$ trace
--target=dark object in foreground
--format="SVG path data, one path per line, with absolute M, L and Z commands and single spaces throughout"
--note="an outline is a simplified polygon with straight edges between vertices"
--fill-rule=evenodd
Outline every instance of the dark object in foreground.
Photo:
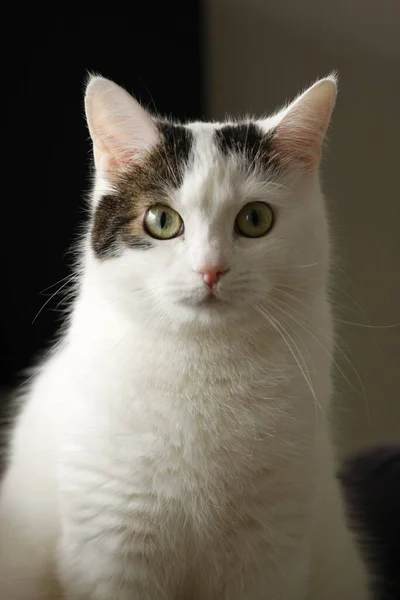
M 369 566 L 372 577 L 372 584 L 376 600 L 400 600 L 400 444 L 375 447 L 358 455 L 346 462 L 339 475 L 347 501 L 351 526 L 356 532 L 362 544 L 365 558 Z

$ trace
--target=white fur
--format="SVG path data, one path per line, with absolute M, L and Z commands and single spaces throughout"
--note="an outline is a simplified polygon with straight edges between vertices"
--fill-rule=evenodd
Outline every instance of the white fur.
M 317 171 L 302 173 L 294 166 L 291 178 L 271 181 L 256 175 L 245 177 L 236 159 L 221 159 L 211 139 L 216 124 L 189 124 L 196 137 L 195 160 L 171 201 L 185 222 L 185 236 L 158 243 L 149 251 L 127 250 L 119 257 L 98 261 L 87 242 L 84 247 L 82 277 L 67 332 L 30 387 L 12 435 L 10 459 L 0 496 L 0 592 L 3 600 L 55 600 L 64 596 L 68 600 L 361 600 L 368 598 L 362 566 L 345 524 L 329 433 L 329 411 L 331 392 L 332 319 L 327 294 L 329 263 L 329 235 Z M 267 201 L 276 211 L 276 224 L 268 236 L 256 240 L 234 237 L 233 222 L 241 206 L 253 199 Z M 215 288 L 220 305 L 204 305 L 207 290 L 197 268 L 220 262 L 230 268 Z M 109 185 L 103 162 L 98 167 L 93 204 Z M 286 108 L 268 127 L 284 121 Z M 331 103 L 332 89 L 318 103 Z M 259 123 L 267 131 L 268 119 Z

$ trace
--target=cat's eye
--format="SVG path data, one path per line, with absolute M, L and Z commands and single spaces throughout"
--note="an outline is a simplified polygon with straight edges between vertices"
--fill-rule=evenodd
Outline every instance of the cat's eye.
M 147 233 L 152 237 L 159 240 L 168 240 L 176 237 L 182 233 L 183 229 L 183 221 L 179 213 L 170 207 L 161 204 L 157 204 L 149 208 L 146 212 L 144 218 L 144 227 Z
M 266 203 L 259 201 L 255 201 L 245 205 L 238 214 L 235 221 L 235 232 L 243 236 L 250 238 L 258 238 L 267 234 L 271 229 L 274 223 L 274 213 L 271 207 Z

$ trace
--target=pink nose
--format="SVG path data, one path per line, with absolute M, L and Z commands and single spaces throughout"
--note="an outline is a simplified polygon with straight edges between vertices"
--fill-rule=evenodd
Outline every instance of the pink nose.
M 218 282 L 221 277 L 228 269 L 221 268 L 220 266 L 216 268 L 209 268 L 199 269 L 198 272 L 203 275 L 204 281 L 209 288 L 212 288 Z

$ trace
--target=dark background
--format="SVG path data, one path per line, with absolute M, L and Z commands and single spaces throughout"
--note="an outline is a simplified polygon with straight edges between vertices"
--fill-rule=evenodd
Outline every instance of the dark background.
M 205 113 L 205 94 L 203 80 L 202 14 L 199 1 L 162 2 L 133 3 L 124 8 L 88 3 L 67 3 L 49 8 L 14 5 L 2 21 L 8 37 L 6 74 L 3 80 L 5 100 L 3 148 L 6 156 L 1 217 L 1 253 L 5 267 L 1 279 L 1 308 L 0 387 L 15 385 L 23 369 L 29 366 L 52 339 L 59 325 L 67 287 L 56 293 L 69 273 L 72 260 L 70 249 L 79 231 L 79 224 L 85 219 L 84 198 L 90 186 L 91 152 L 83 111 L 84 85 L 89 71 L 111 78 L 137 96 L 140 101 L 161 113 L 180 118 L 199 118 Z

